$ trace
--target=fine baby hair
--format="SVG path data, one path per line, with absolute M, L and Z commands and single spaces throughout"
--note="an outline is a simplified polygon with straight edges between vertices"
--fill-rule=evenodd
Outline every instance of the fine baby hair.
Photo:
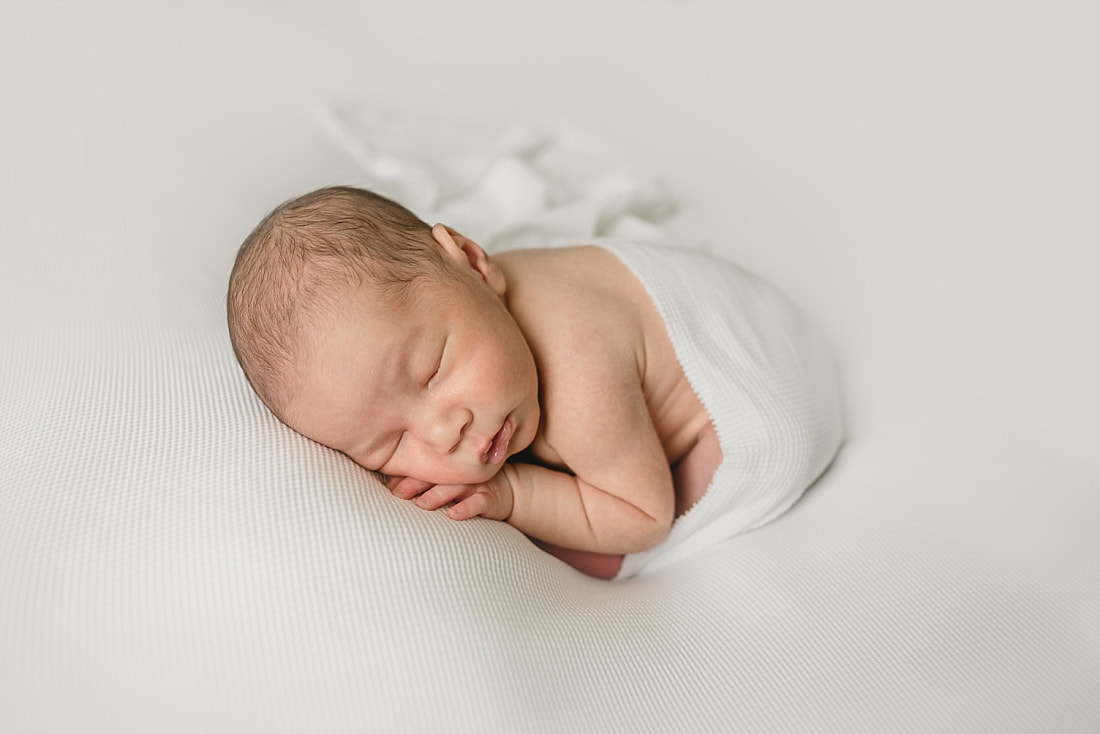
M 287 398 L 286 382 L 309 320 L 327 307 L 342 287 L 369 280 L 377 288 L 399 290 L 416 278 L 438 272 L 441 260 L 431 240 L 431 227 L 404 206 L 368 190 L 347 186 L 325 187 L 282 203 L 262 219 L 241 245 L 231 272 L 226 302 L 229 332 L 234 352 L 253 389 L 274 414 L 280 417 Z

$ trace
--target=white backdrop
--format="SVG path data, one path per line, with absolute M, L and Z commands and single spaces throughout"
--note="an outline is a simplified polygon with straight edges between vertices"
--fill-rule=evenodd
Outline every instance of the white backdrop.
M 112 302 L 87 276 L 109 260 L 105 245 L 130 258 L 149 248 L 173 248 L 180 268 L 205 268 L 212 287 L 220 287 L 236 241 L 273 202 L 322 183 L 354 179 L 355 171 L 318 133 L 311 115 L 318 105 L 337 98 L 369 102 L 471 122 L 562 121 L 593 132 L 637 169 L 659 175 L 684 203 L 683 231 L 727 249 L 734 257 L 776 279 L 820 312 L 849 349 L 910 348 L 957 396 L 1038 441 L 1080 456 L 1100 454 L 1100 351 L 1096 336 L 1100 161 L 1094 13 L 1086 2 L 1025 3 L 935 2 L 904 9 L 859 2 L 751 4 L 686 1 L 446 2 L 194 3 L 179 7 L 135 2 L 6 2 L 1 27 L 3 246 L 34 254 L 56 239 L 95 241 L 60 271 L 51 262 L 44 303 L 82 295 Z M 122 238 L 112 231 L 164 233 L 168 220 L 172 236 Z
M 850 440 L 837 477 L 778 525 L 739 545 L 745 567 L 719 554 L 680 579 L 700 581 L 658 613 L 714 602 L 710 582 L 732 568 L 750 590 L 730 608 L 748 627 L 803 592 L 822 615 L 775 658 L 758 638 L 734 638 L 732 651 L 748 655 L 733 705 L 749 712 L 743 731 L 820 720 L 838 731 L 899 729 L 890 711 L 919 731 L 968 710 L 958 729 L 1004 731 L 1004 716 L 1025 730 L 1054 721 L 1083 728 L 1100 720 L 1085 694 L 1096 688 L 1100 654 L 1096 524 L 1100 490 L 1100 288 L 1100 164 L 1097 11 L 1087 2 L 758 3 L 687 0 L 197 2 L 0 2 L 0 336 L 0 367 L 17 379 L 2 386 L 0 441 L 0 724 L 36 731 L 55 718 L 36 680 L 47 680 L 84 715 L 112 708 L 104 729 L 147 728 L 151 720 L 117 714 L 137 690 L 162 695 L 180 730 L 296 728 L 277 706 L 305 683 L 280 667 L 254 684 L 229 678 L 266 644 L 300 651 L 317 687 L 341 645 L 310 655 L 305 638 L 233 637 L 237 668 L 186 670 L 187 660 L 116 687 L 89 662 L 116 649 L 118 665 L 195 640 L 218 640 L 221 611 L 247 631 L 218 589 L 269 599 L 231 574 L 234 548 L 195 545 L 195 562 L 219 570 L 203 598 L 150 578 L 149 598 L 113 596 L 121 582 L 86 559 L 98 557 L 126 570 L 132 549 L 180 542 L 219 494 L 149 499 L 161 531 L 127 525 L 134 497 L 76 481 L 82 468 L 125 475 L 128 493 L 177 468 L 214 474 L 221 461 L 190 454 L 158 464 L 106 462 L 94 449 L 101 437 L 71 428 L 129 415 L 160 395 L 184 416 L 192 400 L 157 370 L 165 362 L 205 375 L 209 353 L 224 357 L 221 299 L 236 245 L 271 205 L 316 186 L 357 180 L 356 167 L 318 129 L 317 108 L 339 98 L 494 127 L 522 120 L 587 129 L 628 169 L 658 176 L 683 204 L 676 227 L 779 283 L 822 322 L 842 354 L 850 403 Z M 622 626 L 608 608 L 649 609 L 644 584 L 612 598 L 540 561 L 517 539 L 479 530 L 519 560 L 514 604 L 605 610 L 592 624 L 613 641 Z M 873 615 L 858 635 L 869 647 L 831 648 L 846 609 L 902 613 L 927 598 L 929 639 L 906 643 Z M 274 470 L 353 484 L 329 459 L 299 446 Z M 268 712 L 202 699 L 203 683 L 173 699 L 174 684 L 199 671 Z M 351 683 L 332 692 L 331 731 L 360 723 Z M 210 537 L 283 514 L 251 509 L 244 495 Z M 216 432 L 197 443 L 245 453 L 270 437 Z M 304 505 L 301 516 L 354 526 L 355 507 Z M 155 626 L 154 612 L 203 605 L 195 627 Z M 920 695 L 909 700 L 886 674 L 867 707 L 859 697 L 882 665 Z M 657 635 L 646 644 L 665 656 L 711 640 Z M 457 580 L 446 591 L 480 613 L 514 610 L 467 594 Z M 630 722 L 659 728 L 678 711 L 655 702 Z M 253 423 L 265 425 L 241 391 L 215 398 Z M 65 369 L 70 389 L 52 392 L 29 378 L 46 369 Z M 494 709 L 498 731 L 512 729 L 530 692 L 519 687 L 514 710 Z M 877 535 L 876 527 L 900 516 L 921 527 L 912 537 Z M 902 574 L 881 596 L 860 594 L 892 562 Z M 713 726 L 703 688 L 673 691 Z M 395 565 L 392 589 L 405 571 L 438 583 L 430 553 L 414 570 Z M 150 337 L 136 365 L 122 347 L 129 329 Z M 790 597 L 753 597 L 752 588 L 787 579 Z M 550 697 L 541 712 L 553 723 L 570 712 Z M 117 435 L 152 436 L 159 426 L 134 423 Z M 595 685 L 583 669 L 569 690 L 579 697 Z M 899 644 L 897 657 L 875 658 L 874 641 Z M 513 629 L 499 649 L 536 644 Z M 924 646 L 959 659 L 906 658 Z M 447 714 L 425 706 L 417 722 L 439 722 Z M 103 382 L 113 364 L 134 382 Z M 833 680 L 827 658 L 853 667 Z M 790 683 L 802 676 L 827 683 L 817 690 Z M 392 623 L 399 614 L 355 598 Z M 493 648 L 447 652 L 489 659 Z M 150 551 L 152 570 L 177 568 Z M 41 471 L 54 472 L 46 508 Z M 783 576 L 787 561 L 814 577 Z M 804 704 L 785 710 L 776 700 L 789 694 Z M 110 616 L 121 605 L 140 623 Z M 329 547 L 304 561 L 341 556 Z M 455 727 L 481 731 L 468 715 Z M 195 351 L 178 353 L 179 334 Z M 454 542 L 453 528 L 432 530 Z

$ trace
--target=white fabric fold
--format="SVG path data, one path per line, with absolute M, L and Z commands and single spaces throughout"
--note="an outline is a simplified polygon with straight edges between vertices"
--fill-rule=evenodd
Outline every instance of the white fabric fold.
M 428 222 L 445 221 L 492 252 L 525 245 L 552 244 L 589 237 L 611 237 L 660 242 L 671 238 L 667 222 L 676 209 L 675 199 L 654 179 L 626 173 L 605 154 L 607 147 L 580 132 L 563 128 L 544 130 L 518 124 L 496 133 L 387 111 L 382 108 L 336 102 L 320 110 L 321 127 L 360 166 L 364 186 L 403 203 Z

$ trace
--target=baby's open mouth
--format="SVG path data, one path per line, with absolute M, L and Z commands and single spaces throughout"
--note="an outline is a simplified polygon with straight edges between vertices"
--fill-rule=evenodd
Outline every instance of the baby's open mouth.
M 481 458 L 483 463 L 490 464 L 495 464 L 500 462 L 507 458 L 507 450 L 511 439 L 515 429 L 515 425 L 511 416 L 508 416 L 502 426 L 493 437 L 489 446 L 483 454 Z

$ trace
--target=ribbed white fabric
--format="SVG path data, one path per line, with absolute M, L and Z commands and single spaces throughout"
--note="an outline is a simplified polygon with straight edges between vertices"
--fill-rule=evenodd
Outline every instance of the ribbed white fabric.
M 199 73 L 187 96 L 243 73 L 230 56 L 196 55 L 191 32 L 214 28 L 242 58 L 252 51 L 237 40 L 272 10 L 220 4 L 167 49 L 169 65 L 145 62 L 161 38 L 134 47 L 126 19 L 139 3 L 108 13 L 74 4 L 60 15 L 48 6 L 40 26 L 0 25 L 17 43 L 0 45 L 12 82 L 52 63 L 60 86 L 4 87 L 15 99 L 0 120 L 45 107 L 58 114 L 6 136 L 0 249 L 0 732 L 503 732 L 983 733 L 1100 731 L 1100 490 L 1095 460 L 1070 458 L 1006 431 L 921 361 L 894 353 L 843 355 L 850 438 L 833 466 L 781 520 L 713 545 L 684 561 L 616 584 L 587 579 L 539 551 L 507 525 L 484 520 L 457 524 L 394 499 L 368 473 L 278 424 L 251 395 L 227 344 L 221 298 L 234 239 L 253 214 L 216 219 L 265 176 L 297 177 L 298 169 L 259 168 L 221 128 L 231 117 L 246 116 L 238 129 L 267 130 L 279 121 L 248 73 L 224 94 L 169 107 L 174 126 L 150 132 L 136 113 L 180 92 L 175 74 Z M 153 155 L 185 142 L 183 156 L 208 144 L 217 152 L 188 167 Z M 102 79 L 76 73 L 114 47 L 126 64 L 106 67 Z M 134 104 L 109 111 L 103 85 L 114 76 Z M 890 275 L 868 266 L 834 288 Z M 325 58 L 301 55 L 313 78 L 323 78 Z M 156 176 L 136 178 L 132 161 L 148 157 Z M 285 155 L 297 139 L 284 127 L 273 150 Z M 61 44 L 52 35 L 71 14 L 79 20 Z M 121 140 L 142 134 L 157 147 L 124 147 Z M 207 116 L 248 93 L 252 104 Z M 138 58 L 145 77 L 121 75 Z M 6 56 L 21 47 L 43 56 Z
M 770 522 L 790 507 L 831 462 L 843 438 L 839 388 L 830 353 L 803 313 L 778 289 L 727 260 L 700 251 L 602 239 L 597 243 L 617 256 L 641 282 L 660 313 L 682 369 L 712 419 L 724 456 L 703 498 L 675 521 L 668 538 L 652 550 L 626 556 L 618 578 L 663 568 L 715 543 Z
M 455 523 L 392 498 L 367 471 L 278 425 L 249 393 L 218 324 L 172 331 L 140 326 L 32 333 L 8 328 L 0 371 L 0 646 L 0 730 L 16 732 L 98 731 L 819 732 L 1088 732 L 1100 724 L 1094 693 L 1100 680 L 1095 477 L 1051 470 L 1041 456 L 1030 462 L 986 439 L 910 379 L 913 398 L 887 406 L 897 419 L 869 423 L 820 483 L 779 522 L 719 544 L 675 566 L 616 584 L 589 580 L 540 552 L 509 526 L 489 521 Z M 928 442 L 929 427 L 952 425 L 952 441 Z
M 454 522 L 392 498 L 368 472 L 278 424 L 250 393 L 233 359 L 220 319 L 184 319 L 196 309 L 190 300 L 155 302 L 173 328 L 140 318 L 110 328 L 87 317 L 81 327 L 19 327 L 14 308 L 35 285 L 13 279 L 3 294 L 5 351 L 0 371 L 0 732 L 123 731 L 793 732 L 1088 732 L 1100 725 L 1095 695 L 1100 678 L 1097 478 L 1005 441 L 983 422 L 945 401 L 923 374 L 874 364 L 859 375 L 860 433 L 816 486 L 778 522 L 718 544 L 674 566 L 618 583 L 591 581 L 541 552 L 508 526 L 490 521 Z M 145 263 L 103 276 L 124 290 L 149 272 Z M 204 313 L 217 314 L 219 293 L 194 283 Z

